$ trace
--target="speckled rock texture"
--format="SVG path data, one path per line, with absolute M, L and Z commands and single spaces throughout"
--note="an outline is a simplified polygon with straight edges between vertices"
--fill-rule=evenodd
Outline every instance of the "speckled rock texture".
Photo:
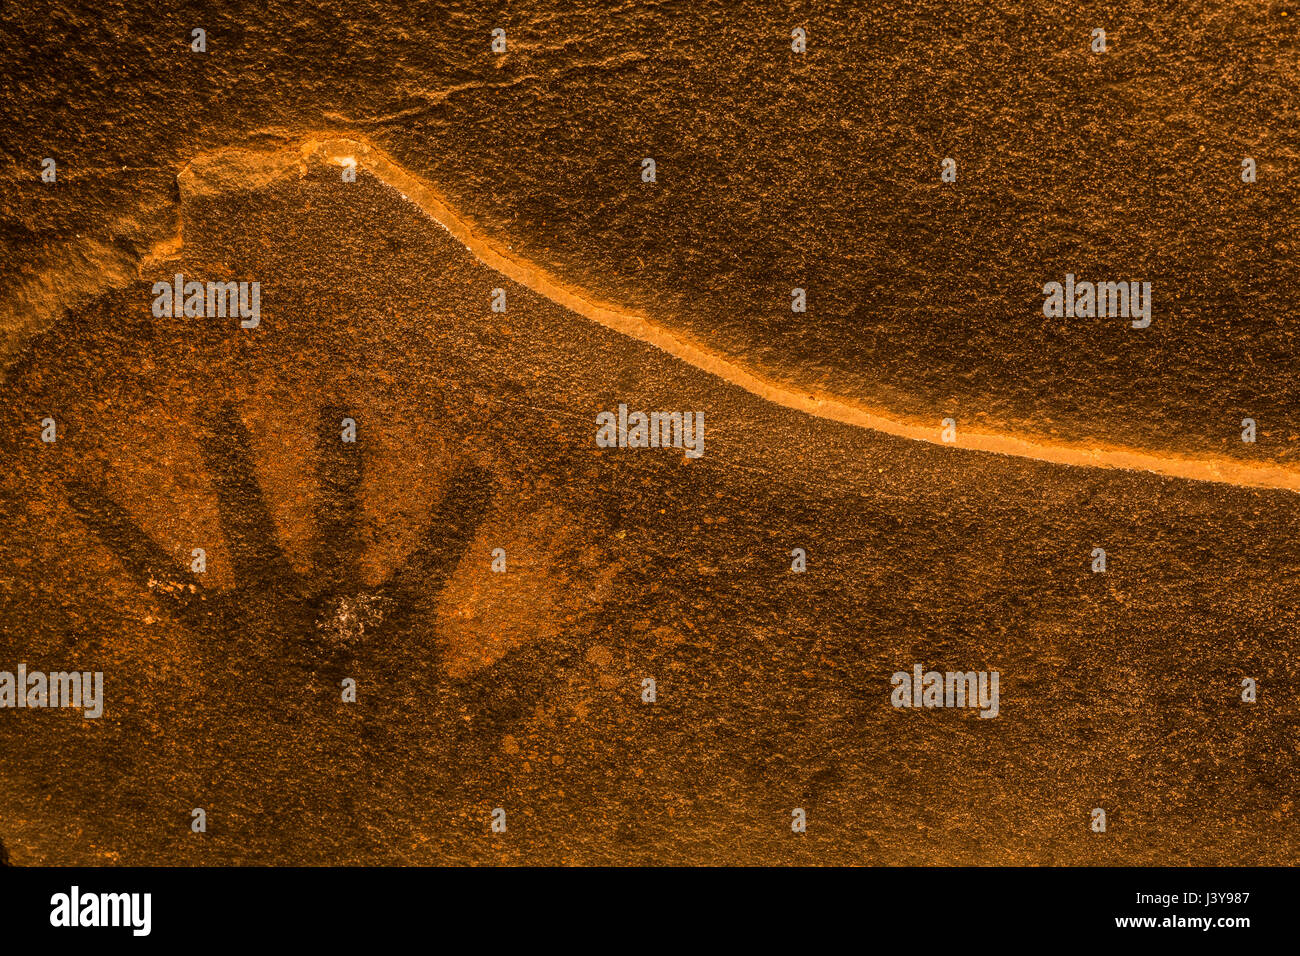
M 1287 3 L 913 4 L 635 4 L 353 6 L 280 4 L 161 13 L 139 5 L 16 11 L 0 33 L 4 371 L 0 399 L 0 668 L 103 670 L 106 713 L 0 709 L 0 842 L 14 864 L 459 863 L 1281 864 L 1296 862 L 1298 497 L 1293 493 L 1040 462 L 903 440 L 786 409 L 579 314 L 490 268 L 392 185 L 293 153 L 306 135 L 356 136 L 436 186 L 500 248 L 792 387 L 823 390 L 899 414 L 1043 439 L 1293 464 L 1300 438 L 1296 368 L 1297 8 Z M 1044 319 L 1041 286 L 1065 275 L 1153 282 L 1153 323 L 1142 331 L 1119 319 Z M 595 414 L 618 408 L 706 411 L 706 454 L 596 447 Z M 1001 673 L 1000 713 L 891 707 L 892 673 L 924 669 Z M 262 283 L 261 322 L 152 314 L 152 285 L 175 276 Z M 808 313 L 790 312 L 790 288 L 808 289 Z M 207 28 L 207 53 L 189 52 L 191 28 Z M 808 52 L 790 52 L 791 27 L 807 28 Z M 44 156 L 58 159 L 58 183 L 40 182 Z M 1240 441 L 1244 416 L 1259 421 L 1258 442 Z M 194 547 L 208 555 L 202 576 L 186 571 Z M 1257 182 L 1240 181 L 1242 157 L 1257 159 Z M 957 182 L 939 181 L 943 158 L 957 159 Z M 1107 832 L 1089 830 L 1091 809 L 1106 809 Z M 1088 49 L 1099 25 L 1111 50 Z

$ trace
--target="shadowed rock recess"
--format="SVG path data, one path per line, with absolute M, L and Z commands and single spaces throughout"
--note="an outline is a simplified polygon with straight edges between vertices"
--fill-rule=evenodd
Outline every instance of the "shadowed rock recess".
M 382 181 L 363 164 L 347 184 L 330 149 L 217 150 L 179 175 L 178 238 L 156 244 L 127 282 L 93 296 L 29 338 L 1 386 L 0 663 L 105 672 L 105 716 L 89 720 L 70 710 L 7 711 L 0 721 L 0 832 L 16 864 L 105 863 L 1282 863 L 1292 861 L 1298 732 L 1296 642 L 1300 507 L 1293 491 L 1048 462 L 911 440 L 795 409 L 586 315 L 595 293 L 567 306 L 527 269 L 497 271 L 421 208 L 420 195 Z M 597 448 L 594 416 L 618 407 L 706 411 L 707 453 Z M 890 676 L 919 662 L 926 670 L 1000 672 L 1000 713 L 893 707 Z M 242 330 L 237 318 L 154 317 L 152 284 L 174 277 L 261 282 L 260 326 Z M 1089 832 L 1093 807 L 1107 809 L 1107 833 Z M 207 811 L 207 833 L 190 832 L 191 809 Z M 1241 701 L 1242 678 L 1259 681 L 1259 700 Z M 807 811 L 807 833 L 790 832 L 794 807 Z M 58 442 L 40 441 L 45 417 L 58 421 Z M 1111 555 L 1105 574 L 1091 571 L 1095 547 Z M 507 810 L 507 833 L 489 830 L 496 807 Z M 792 549 L 807 550 L 807 571 L 791 572 Z M 356 703 L 341 701 L 343 679 L 357 680 Z M 206 571 L 190 572 L 193 548 L 205 549 Z M 340 441 L 345 418 L 355 422 L 357 441 Z M 506 573 L 492 571 L 495 548 L 505 549 Z

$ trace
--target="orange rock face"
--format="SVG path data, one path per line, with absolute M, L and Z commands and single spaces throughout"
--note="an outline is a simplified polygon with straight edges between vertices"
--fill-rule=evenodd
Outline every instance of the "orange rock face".
M 0 864 L 469 863 L 1280 864 L 1295 857 L 1297 492 L 1294 312 L 1297 157 L 1286 123 L 1296 16 L 1281 6 L 1184 4 L 1159 24 L 1123 5 L 1103 5 L 1108 50 L 1092 51 L 1092 23 L 1059 3 L 989 12 L 989 22 L 957 22 L 948 3 L 775 14 L 759 6 L 610 13 L 542 4 L 498 22 L 461 4 L 415 23 L 376 7 L 333 12 L 273 3 L 258 20 L 131 9 L 17 15 L 0 44 L 7 77 L 3 248 L 12 266 L 0 284 Z M 1101 309 L 1045 309 L 1046 285 L 1150 282 L 1150 323 Z M 625 407 L 664 423 L 703 411 L 698 457 L 682 442 L 600 441 L 601 416 Z M 103 674 L 102 717 L 4 681 L 22 674 Z M 257 283 L 256 317 L 210 309 L 209 283 Z M 156 283 L 201 282 L 194 309 L 157 308 Z M 189 31 L 206 21 L 206 50 L 192 50 Z

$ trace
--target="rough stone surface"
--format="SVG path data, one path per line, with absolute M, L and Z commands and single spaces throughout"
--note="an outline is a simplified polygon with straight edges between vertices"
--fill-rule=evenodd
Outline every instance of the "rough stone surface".
M 0 38 L 4 273 L 0 293 L 8 363 L 0 396 L 0 667 L 103 669 L 106 715 L 0 710 L 0 837 L 14 863 L 1294 863 L 1299 509 L 1295 494 L 1035 462 L 901 440 L 789 411 L 588 320 L 491 271 L 401 195 L 364 173 L 345 185 L 334 165 L 285 163 L 285 148 L 311 133 L 363 136 L 438 188 L 499 243 L 602 299 L 640 311 L 792 386 L 823 389 L 899 413 L 1056 440 L 1293 463 L 1300 431 L 1296 368 L 1296 9 L 1285 3 L 986 4 L 978 17 L 916 0 L 873 7 L 710 4 L 431 6 L 410 16 L 368 7 L 267 3 L 253 19 L 199 7 L 182 15 L 132 5 L 17 13 Z M 1139 333 L 1117 319 L 1044 321 L 1040 286 L 1065 274 L 1154 282 L 1153 326 Z M 593 414 L 617 407 L 707 410 L 706 456 L 596 449 Z M 174 275 L 262 281 L 262 327 L 150 315 L 151 283 Z M 933 670 L 1000 670 L 1001 716 L 891 708 L 889 674 L 918 662 Z M 210 569 L 196 582 L 182 570 L 201 541 Z M 1088 53 L 1092 26 L 1106 26 L 1113 52 Z M 58 186 L 38 181 L 44 155 L 60 159 Z M 808 27 L 809 53 L 788 52 L 793 24 Z M 344 416 L 360 423 L 355 446 L 334 441 Z M 206 25 L 210 52 L 190 55 L 185 38 Z M 788 311 L 794 285 L 811 290 L 807 315 Z M 1241 156 L 1258 158 L 1259 183 L 1240 183 Z M 1261 422 L 1256 446 L 1238 439 L 1243 415 Z M 61 422 L 55 446 L 38 440 L 44 415 Z M 1090 808 L 1107 808 L 1108 833 L 1088 832 Z M 492 808 L 508 809 L 508 835 L 489 833 Z M 496 25 L 508 29 L 510 53 L 487 51 Z M 340 702 L 339 680 L 356 675 L 358 703 Z M 1258 703 L 1240 701 L 1242 676 L 1260 680 Z M 947 155 L 960 161 L 957 184 L 937 181 Z M 808 549 L 808 572 L 789 573 L 791 548 Z M 639 182 L 642 157 L 657 158 L 658 183 Z M 808 833 L 790 833 L 791 808 L 807 808 Z M 210 832 L 190 833 L 190 808 L 202 806 Z M 500 285 L 510 311 L 492 314 L 487 291 Z M 1089 571 L 1095 546 L 1111 554 L 1106 575 Z M 490 572 L 492 548 L 506 548 L 508 573 Z M 658 703 L 640 703 L 645 676 L 657 679 Z

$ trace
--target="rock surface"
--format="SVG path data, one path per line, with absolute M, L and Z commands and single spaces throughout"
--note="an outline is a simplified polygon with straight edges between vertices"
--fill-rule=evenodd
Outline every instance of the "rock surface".
M 770 5 L 532 6 L 528 12 L 444 5 L 410 20 L 373 8 L 269 3 L 255 21 L 201 8 L 182 17 L 130 6 L 19 13 L 0 41 L 5 70 L 2 320 L 10 343 L 0 405 L 0 667 L 104 670 L 106 715 L 0 710 L 0 835 L 14 863 L 1291 863 L 1295 857 L 1297 558 L 1300 514 L 1295 493 L 1041 462 L 906 440 L 787 409 L 590 319 L 491 269 L 390 184 L 293 151 L 311 135 L 373 142 L 516 256 L 789 387 L 838 394 L 900 416 L 1040 439 L 1298 467 L 1295 368 L 1296 10 L 1285 4 L 1094 5 L 1085 19 L 1065 4 L 996 4 L 960 22 L 945 3 L 773 10 Z M 1065 273 L 1154 282 L 1153 325 L 1043 319 L 1041 286 Z M 595 414 L 618 407 L 706 411 L 706 454 L 596 448 Z M 892 708 L 890 675 L 913 666 L 1001 672 L 1001 714 Z M 175 275 L 263 283 L 261 324 L 151 314 L 152 284 Z M 1106 25 L 1113 51 L 1097 58 L 1087 48 L 1093 23 Z M 189 29 L 207 23 L 208 53 L 188 52 Z M 38 180 L 43 156 L 60 157 L 56 187 Z M 788 50 L 794 23 L 808 26 L 808 54 Z M 1259 159 L 1259 182 L 1239 181 L 1241 155 Z M 809 313 L 790 312 L 790 287 L 809 289 Z M 1256 445 L 1239 441 L 1245 415 L 1261 422 Z M 1091 808 L 1107 808 L 1107 834 L 1088 831 Z M 496 25 L 508 29 L 506 55 L 487 49 Z M 195 546 L 208 554 L 203 576 L 185 571 Z M 44 416 L 60 422 L 57 444 L 39 440 Z M 959 158 L 956 184 L 937 177 L 947 155 Z M 207 809 L 208 833 L 189 831 L 193 807 Z M 344 417 L 357 422 L 356 444 L 336 440 Z M 640 182 L 643 157 L 657 158 L 657 183 Z M 1241 701 L 1242 678 L 1259 680 L 1258 702 Z M 495 807 L 507 809 L 508 833 L 489 832 Z M 794 807 L 807 810 L 807 834 L 790 832 Z M 344 678 L 358 679 L 357 703 L 339 699 Z M 791 573 L 792 549 L 807 550 L 808 571 Z

